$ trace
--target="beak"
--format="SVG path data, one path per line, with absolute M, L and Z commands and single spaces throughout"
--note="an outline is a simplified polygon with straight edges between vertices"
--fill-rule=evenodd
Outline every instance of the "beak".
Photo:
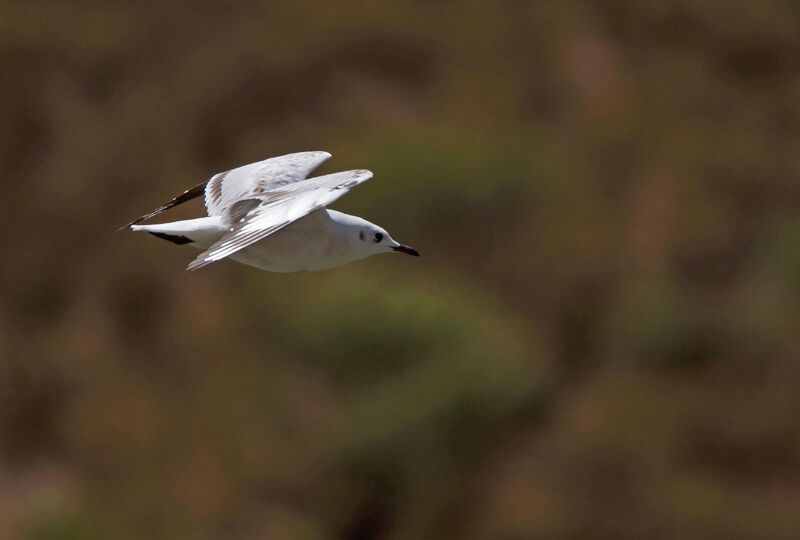
M 410 247 L 403 245 L 398 245 L 398 246 L 391 248 L 395 251 L 418 257 L 419 253 L 414 249 Z

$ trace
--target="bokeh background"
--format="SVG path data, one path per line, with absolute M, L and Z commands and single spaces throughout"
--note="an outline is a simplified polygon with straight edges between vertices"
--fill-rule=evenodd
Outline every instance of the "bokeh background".
M 800 8 L 795 1 L 557 1 L 336 2 L 299 0 L 273 3 L 3 2 L 0 6 L 0 149 L 3 169 L 0 262 L 0 537 L 12 539 L 398 539 L 799 538 L 800 526 Z M 422 253 L 421 259 L 386 255 L 317 274 L 270 274 L 230 262 L 184 273 L 196 250 L 115 229 L 223 169 L 285 153 L 319 148 L 335 155 L 319 172 L 369 167 L 376 177 L 334 205 L 377 222 Z M 169 220 L 201 215 L 199 199 L 164 215 Z

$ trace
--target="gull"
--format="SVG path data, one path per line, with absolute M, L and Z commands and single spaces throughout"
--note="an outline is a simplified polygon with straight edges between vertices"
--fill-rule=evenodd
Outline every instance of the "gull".
M 187 270 L 195 270 L 225 258 L 272 272 L 295 272 L 328 269 L 380 253 L 397 252 L 419 257 L 417 250 L 394 241 L 386 230 L 361 218 L 325 208 L 351 189 L 372 177 L 372 172 L 360 169 L 307 178 L 312 172 L 332 156 L 323 150 L 295 153 L 267 159 L 219 173 L 123 227 L 145 232 L 176 244 L 189 244 L 204 251 L 188 265 Z M 151 225 L 138 224 L 171 208 L 203 194 L 208 217 Z

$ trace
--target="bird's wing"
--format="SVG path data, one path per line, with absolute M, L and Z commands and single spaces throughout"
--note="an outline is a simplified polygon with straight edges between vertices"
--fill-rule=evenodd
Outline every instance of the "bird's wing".
M 210 216 L 221 215 L 228 206 L 251 195 L 265 192 L 279 186 L 303 180 L 314 170 L 331 157 L 329 153 L 322 151 L 310 151 L 290 154 L 271 158 L 216 174 L 207 181 L 197 185 L 158 208 L 121 227 L 120 230 L 153 217 L 171 208 L 204 194 L 207 211 Z
M 231 225 L 228 233 L 196 258 L 186 269 L 195 270 L 208 264 L 222 259 L 262 239 L 291 223 L 313 212 L 330 204 L 357 185 L 371 178 L 373 174 L 367 170 L 353 170 L 321 176 L 298 182 L 287 184 L 250 198 L 256 201 L 257 205 Z
M 205 191 L 205 203 L 209 216 L 222 215 L 226 208 L 240 200 L 257 197 L 286 185 L 305 180 L 309 174 L 332 156 L 328 153 L 323 151 L 309 151 L 290 154 L 272 158 L 246 165 L 214 175 L 208 182 Z
M 123 230 L 144 220 L 149 219 L 173 207 L 203 195 L 206 185 L 206 181 L 194 187 L 187 190 L 180 195 L 156 209 L 140 217 L 125 225 L 117 230 Z

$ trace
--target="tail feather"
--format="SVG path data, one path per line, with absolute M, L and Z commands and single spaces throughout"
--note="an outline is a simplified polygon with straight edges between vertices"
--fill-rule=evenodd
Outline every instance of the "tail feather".
M 227 228 L 222 225 L 222 220 L 220 216 L 207 217 L 166 223 L 147 225 L 130 225 L 131 230 L 146 232 L 154 236 L 180 245 L 184 244 L 195 243 L 200 247 L 211 245 L 227 232 Z

